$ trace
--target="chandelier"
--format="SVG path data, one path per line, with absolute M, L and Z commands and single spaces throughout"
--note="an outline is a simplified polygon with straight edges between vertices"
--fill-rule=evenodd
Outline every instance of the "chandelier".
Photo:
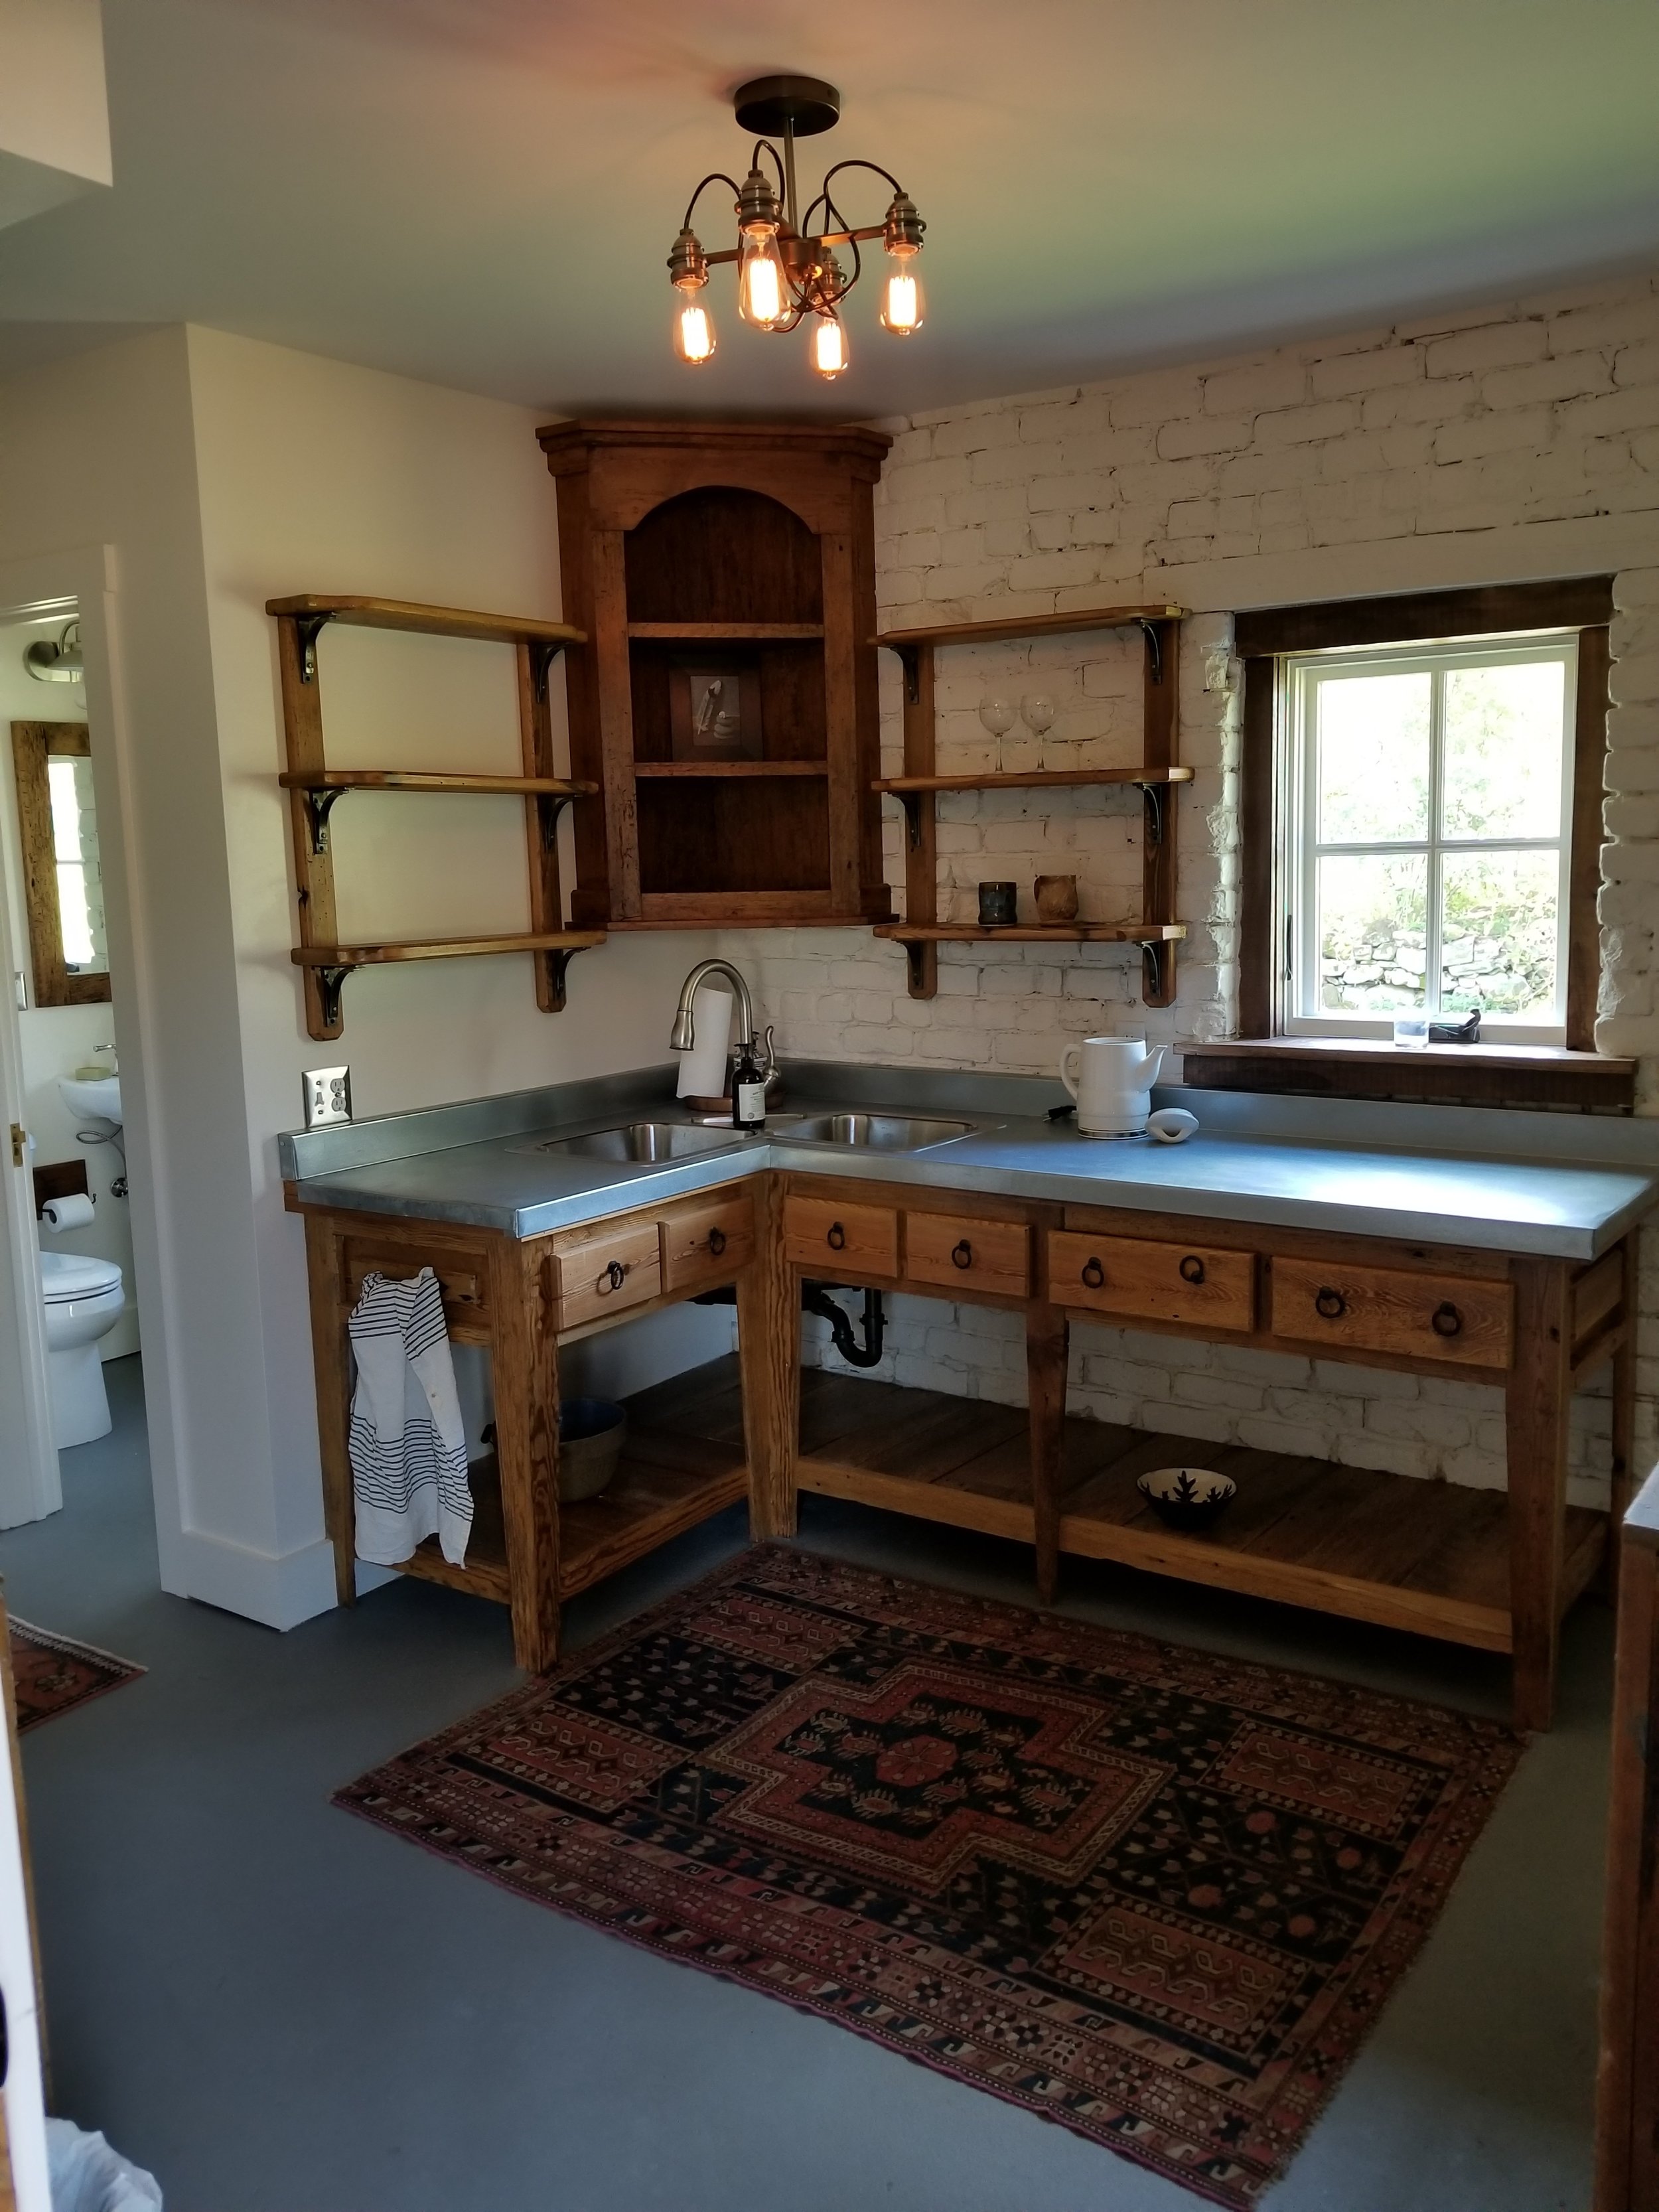
M 666 265 L 678 298 L 672 326 L 676 357 L 690 367 L 707 363 L 717 348 L 713 319 L 703 298 L 711 265 L 736 262 L 739 313 L 750 325 L 766 332 L 790 331 L 807 322 L 811 366 L 826 380 L 839 377 L 848 367 L 849 351 L 840 307 L 862 272 L 861 243 L 880 238 L 888 258 L 879 319 L 885 330 L 903 337 L 921 328 L 925 306 L 915 265 L 926 226 L 895 177 L 875 163 L 849 159 L 830 167 L 802 220 L 798 210 L 794 142 L 827 131 L 839 120 L 840 96 L 835 86 L 804 76 L 776 76 L 746 82 L 732 95 L 736 118 L 744 131 L 757 134 L 749 173 L 742 185 L 719 171 L 704 178 L 693 193 Z M 892 197 L 882 222 L 860 228 L 848 225 L 831 191 L 836 179 L 850 170 L 868 170 L 891 188 Z M 690 226 L 698 199 L 714 183 L 725 184 L 734 193 L 739 243 L 729 249 L 707 252 Z M 836 248 L 848 249 L 848 266 L 838 258 Z

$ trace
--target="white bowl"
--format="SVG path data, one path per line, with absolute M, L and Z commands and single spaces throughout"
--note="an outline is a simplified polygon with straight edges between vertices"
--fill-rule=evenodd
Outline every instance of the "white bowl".
M 1171 1467 L 1153 1470 L 1139 1477 L 1136 1486 L 1167 1524 L 1190 1532 L 1207 1528 L 1234 1498 L 1237 1486 L 1231 1478 L 1198 1467 Z

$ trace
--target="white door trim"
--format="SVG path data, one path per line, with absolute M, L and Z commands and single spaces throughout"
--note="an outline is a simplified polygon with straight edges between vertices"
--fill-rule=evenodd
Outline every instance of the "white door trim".
M 63 1504 L 58 1455 L 52 1432 L 33 1200 L 32 1146 L 14 1165 L 9 1128 L 27 1126 L 21 1032 L 12 981 L 21 965 L 20 949 L 13 942 L 9 898 L 5 896 L 3 855 L 0 855 L 0 1264 L 5 1270 L 4 1296 L 0 1297 L 0 1312 L 15 1329 L 18 1398 L 0 1419 L 0 1528 L 45 1518 Z
M 183 1400 L 176 1371 L 176 1343 L 164 1286 L 170 1279 L 168 1212 L 161 1155 L 151 1122 L 145 1077 L 155 1036 L 155 963 L 143 909 L 142 877 L 135 864 L 132 736 L 121 675 L 117 619 L 118 580 L 114 548 L 94 544 L 0 562 L 0 619 L 16 621 L 72 600 L 78 608 L 86 671 L 85 690 L 104 890 L 115 1026 L 122 1073 L 124 1127 L 137 1295 L 143 1325 L 145 1400 L 162 1588 L 186 1595 L 177 1428 Z

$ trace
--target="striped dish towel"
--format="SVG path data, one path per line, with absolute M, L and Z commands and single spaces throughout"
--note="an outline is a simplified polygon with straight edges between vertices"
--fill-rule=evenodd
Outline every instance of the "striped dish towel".
M 393 1566 L 408 1559 L 424 1538 L 437 1533 L 444 1559 L 463 1565 L 474 1510 L 467 1477 L 467 1454 L 439 1283 L 430 1267 L 411 1278 L 393 1280 L 374 1272 L 367 1275 L 348 1324 L 358 1370 L 349 1428 L 349 1452 L 354 1480 L 357 1557 L 370 1563 Z

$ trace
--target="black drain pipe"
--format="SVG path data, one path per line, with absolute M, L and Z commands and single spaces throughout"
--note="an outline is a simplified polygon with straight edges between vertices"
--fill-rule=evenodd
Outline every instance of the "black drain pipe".
M 863 1344 L 859 1343 L 853 1318 L 830 1294 L 837 1286 L 805 1279 L 801 1285 L 801 1309 L 829 1322 L 835 1347 L 844 1361 L 855 1367 L 870 1368 L 878 1364 L 883 1355 L 884 1312 L 881 1291 L 866 1287 L 862 1320 Z M 737 1304 L 736 1286 L 726 1285 L 697 1296 L 692 1302 L 702 1305 Z

